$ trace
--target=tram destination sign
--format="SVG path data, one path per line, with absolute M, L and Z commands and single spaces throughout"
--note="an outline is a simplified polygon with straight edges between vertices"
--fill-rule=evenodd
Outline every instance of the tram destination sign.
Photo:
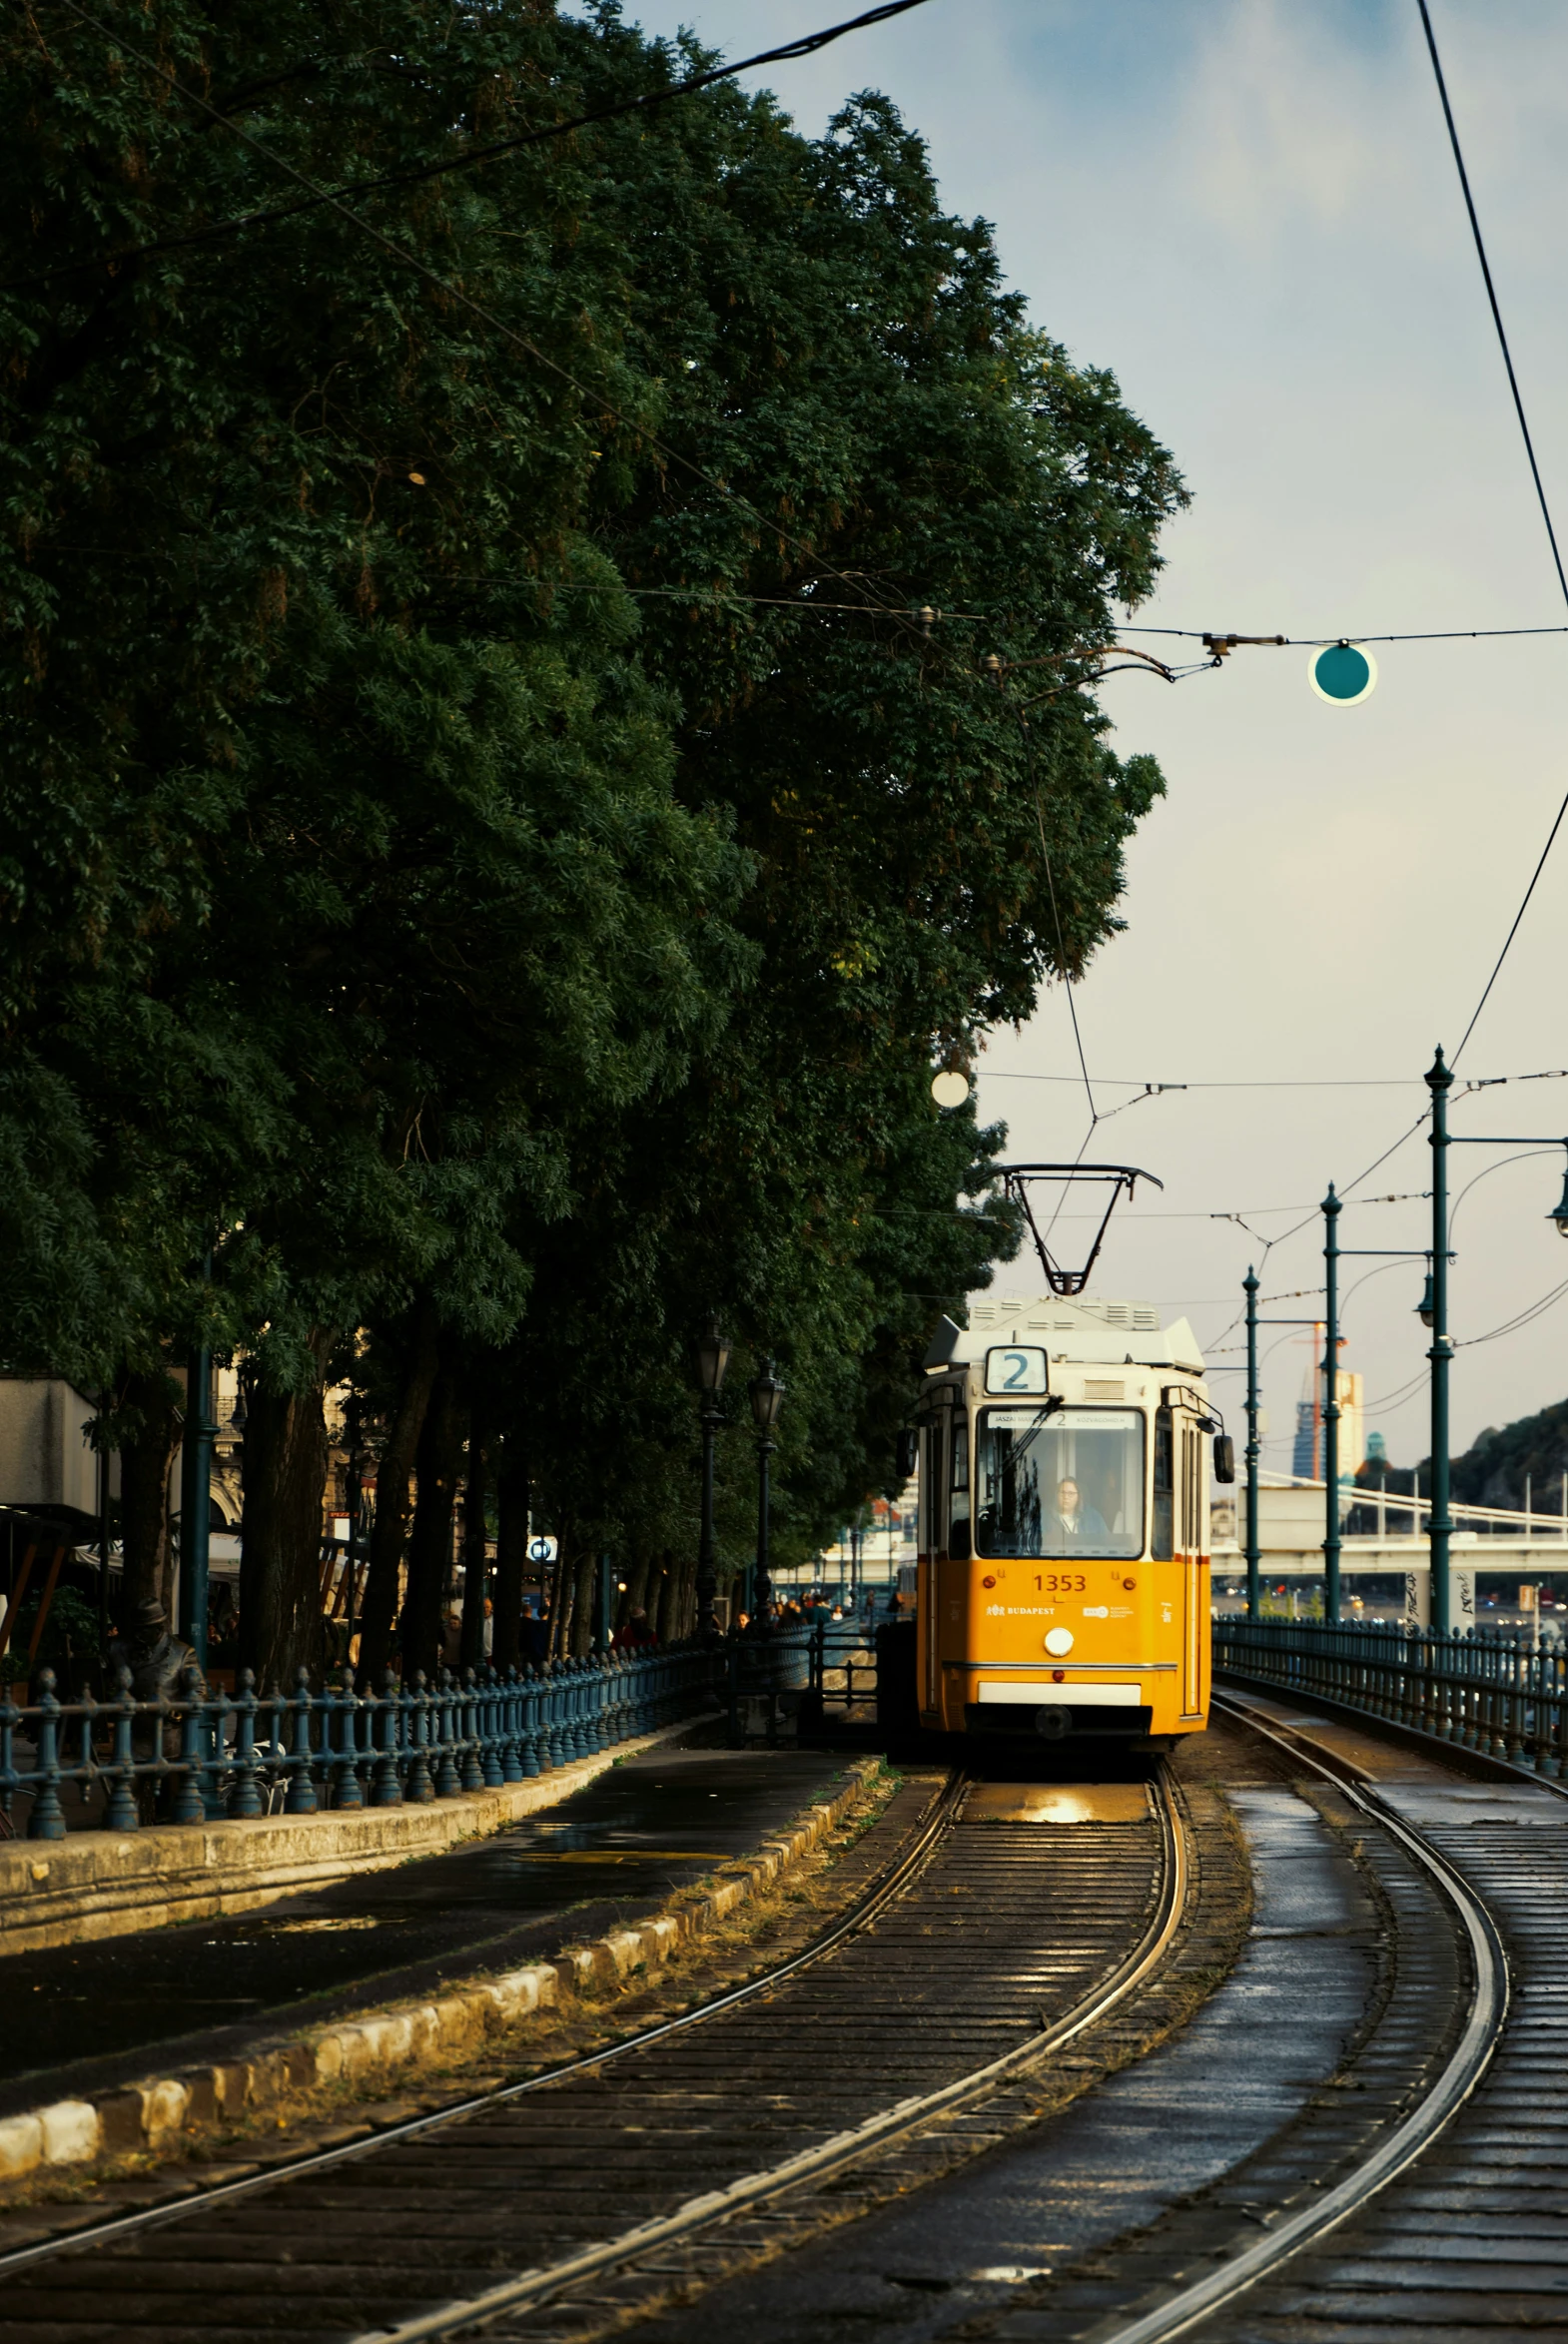
M 1047 1356 L 1045 1348 L 1025 1347 L 995 1347 L 987 1350 L 985 1388 L 988 1393 L 1044 1394 L 1048 1391 Z

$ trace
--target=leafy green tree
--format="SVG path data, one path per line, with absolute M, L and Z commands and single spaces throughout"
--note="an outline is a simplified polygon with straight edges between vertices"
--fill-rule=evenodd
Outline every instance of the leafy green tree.
M 13 754 L 1 778 L 0 1296 L 6 1353 L 114 1390 L 147 1487 L 169 1435 L 167 1363 L 199 1328 L 253 1357 L 257 1408 L 247 1463 L 246 1655 L 268 1676 L 312 1659 L 324 1379 L 354 1365 L 385 1423 L 366 1649 L 389 1649 L 410 1470 L 439 1384 L 498 1356 L 493 1439 L 587 1563 L 613 1537 L 640 1559 L 691 1548 L 689 1337 L 711 1304 L 792 1379 L 779 1519 L 801 1541 L 885 1474 L 926 1331 L 1012 1242 L 1004 1215 L 972 1208 L 1001 1140 L 932 1109 L 927 1079 L 1113 933 L 1124 843 L 1162 786 L 1149 759 L 1116 760 L 1089 685 L 1114 607 L 1147 592 L 1180 483 L 1106 376 L 1077 372 L 1003 288 L 989 230 L 943 214 L 922 147 L 884 99 L 860 98 L 820 142 L 799 138 L 772 101 L 724 88 L 450 172 L 478 147 L 667 83 L 691 56 L 648 43 L 607 4 L 580 21 L 531 4 L 432 16 L 415 0 L 365 0 L 326 23 L 304 4 L 116 8 L 110 37 L 55 0 L 0 33 L 1 292 L 0 715 Z M 429 1665 L 453 1475 L 430 1465 L 404 1663 Z M 728 1435 L 726 1537 L 738 1553 L 749 1451 Z
M 739 914 L 759 958 L 743 1003 L 685 1091 L 633 1107 L 593 1260 L 647 1262 L 604 1280 L 618 1301 L 615 1368 L 581 1393 L 557 1378 L 529 1413 L 535 1447 L 559 1414 L 559 1520 L 591 1454 L 591 1483 L 633 1544 L 691 1542 L 692 1461 L 685 1347 L 709 1300 L 793 1378 L 778 1506 L 808 1540 L 886 1477 L 928 1331 L 1013 1243 L 1006 1215 L 954 1212 L 1001 1144 L 933 1111 L 926 1087 L 932 1058 L 966 1060 L 981 1027 L 1028 1012 L 1044 977 L 1077 974 L 1117 924 L 1124 844 L 1163 786 L 1151 759 L 1116 760 L 1086 680 L 1114 630 L 1114 604 L 1137 602 L 1154 581 L 1158 526 L 1182 496 L 1169 456 L 1121 404 L 1110 377 L 1077 371 L 1003 290 L 990 231 L 943 215 L 922 149 L 883 99 L 857 100 L 820 143 L 800 140 L 769 101 L 721 91 L 599 135 L 598 234 L 639 259 L 625 289 L 634 349 L 660 391 L 659 444 L 642 473 L 596 480 L 602 536 L 643 604 L 645 658 L 679 695 L 682 794 L 729 810 L 758 873 Z M 562 1261 L 550 1312 L 572 1360 L 605 1312 L 583 1262 Z M 627 1359 L 647 1362 L 657 1395 L 648 1422 L 616 1423 Z M 680 1506 L 658 1462 L 679 1454 Z M 633 37 L 601 11 L 612 47 Z M 748 1482 L 743 1442 L 729 1478 Z
M 567 1206 L 564 1129 L 678 1074 L 723 996 L 740 863 L 715 819 L 675 803 L 666 706 L 635 658 L 635 616 L 606 560 L 574 532 L 595 458 L 578 391 L 538 355 L 584 356 L 633 415 L 641 392 L 597 325 L 603 286 L 572 258 L 571 193 L 530 165 L 382 202 L 370 237 L 328 209 L 212 241 L 205 228 L 277 191 L 255 149 L 201 114 L 198 90 L 269 152 L 312 174 L 410 168 L 483 129 L 500 90 L 531 85 L 552 34 L 530 11 L 433 33 L 417 6 L 367 8 L 329 56 L 314 11 L 241 8 L 215 24 L 177 1 L 115 43 L 59 7 L 6 34 L 7 218 L 28 227 L 5 255 L 7 533 L 0 555 L 0 688 L 13 754 L 0 785 L 0 881 L 10 925 L 0 1005 L 8 1061 L 0 1151 L 26 1168 L 46 1117 L 60 1132 L 46 1210 L 32 1212 L 34 1176 L 5 1198 L 8 1352 L 98 1382 L 153 1376 L 199 1323 L 256 1353 L 248 1621 L 277 1613 L 248 1654 L 270 1674 L 300 1660 L 302 1554 L 320 1527 L 320 1475 L 285 1470 L 296 1401 L 319 1422 L 321 1379 L 337 1340 L 422 1291 L 454 1328 L 491 1340 L 516 1323 L 531 1275 L 506 1226 L 519 1193 L 534 1223 Z M 557 612 L 540 590 L 570 551 L 577 594 Z M 223 1232 L 214 1289 L 194 1267 Z M 456 275 L 483 318 L 429 279 Z M 498 583 L 473 616 L 471 574 Z M 417 52 L 427 75 L 388 64 Z

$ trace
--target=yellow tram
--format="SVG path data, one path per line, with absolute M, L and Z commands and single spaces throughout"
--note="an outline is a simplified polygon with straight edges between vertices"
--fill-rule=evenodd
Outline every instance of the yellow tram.
M 975 1300 L 968 1330 L 944 1318 L 929 1353 L 917 1421 L 920 1498 L 915 1640 L 916 1702 L 925 1728 L 957 1734 L 1112 1737 L 1155 1750 L 1205 1726 L 1209 1692 L 1208 1482 L 1212 1441 L 1216 1479 L 1233 1480 L 1232 1453 L 1207 1400 L 1202 1356 L 1184 1318 L 1166 1328 L 1151 1305 L 1050 1294 L 1035 1303 Z

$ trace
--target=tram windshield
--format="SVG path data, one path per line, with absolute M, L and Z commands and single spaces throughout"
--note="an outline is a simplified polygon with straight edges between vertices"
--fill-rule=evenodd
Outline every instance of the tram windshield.
M 1137 1410 L 1067 1408 L 1050 1412 L 1012 1407 L 982 1410 L 976 1456 L 976 1552 L 991 1557 L 1141 1556 L 1143 1550 L 1144 1472 L 1144 1416 Z

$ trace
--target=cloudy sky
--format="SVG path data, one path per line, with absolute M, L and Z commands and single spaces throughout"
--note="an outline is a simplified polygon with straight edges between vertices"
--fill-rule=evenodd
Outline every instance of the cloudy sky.
M 1565 615 L 1486 307 L 1413 0 L 931 0 L 904 18 L 762 76 L 813 136 L 850 91 L 882 88 L 926 138 L 950 208 L 994 221 L 1004 265 L 1043 328 L 1119 378 L 1129 401 L 1176 451 L 1195 501 L 1170 533 L 1164 586 L 1142 623 L 1310 637 L 1561 624 Z M 1190 1087 L 1125 1108 L 1089 1153 L 1145 1165 L 1166 1182 L 1116 1222 L 1096 1285 L 1189 1314 L 1215 1365 L 1234 1363 L 1240 1276 L 1257 1259 L 1268 1296 L 1321 1284 L 1320 1222 L 1285 1237 L 1334 1179 L 1350 1190 L 1339 1233 L 1346 1247 L 1422 1246 L 1428 1238 L 1429 1152 L 1419 1131 L 1358 1185 L 1354 1178 L 1418 1120 L 1434 1044 L 1457 1048 L 1568 783 L 1562 710 L 1568 639 L 1381 645 L 1375 697 L 1347 712 L 1310 696 L 1304 650 L 1255 649 L 1176 687 L 1125 676 L 1104 687 L 1123 751 L 1154 750 L 1171 790 L 1131 854 L 1125 936 L 1103 952 L 1077 996 L 1096 1105 L 1104 1114 L 1156 1082 Z M 1432 0 L 1434 22 L 1548 493 L 1568 535 L 1568 12 L 1543 0 Z M 1480 1340 L 1568 1279 L 1568 1252 L 1544 1217 L 1560 1191 L 1563 1159 L 1454 1150 L 1455 1190 L 1486 1172 L 1454 1221 L 1455 1443 L 1568 1394 L 1568 1297 L 1517 1332 Z M 1568 1131 L 1568 1081 L 1518 1081 L 1568 1063 L 1568 825 L 1460 1067 L 1461 1078 L 1511 1078 L 1455 1105 L 1454 1131 L 1529 1136 Z M 1396 1463 L 1426 1452 L 1418 1263 L 1345 1264 L 1347 1350 Z M 981 1075 L 982 1111 L 1007 1121 L 1017 1158 L 1072 1158 L 1089 1121 L 1065 997 L 1055 992 L 1024 1031 L 995 1036 Z M 741 55 L 855 12 L 848 0 L 628 0 L 627 17 Z M 1306 1352 L 1290 1329 L 1273 1329 L 1266 1375 L 1270 1464 L 1284 1466 Z M 1022 1261 L 1002 1274 L 1003 1291 L 1036 1291 Z M 1215 1393 L 1238 1413 L 1241 1378 L 1222 1378 Z M 1278 1315 L 1313 1309 L 1311 1292 L 1272 1305 Z

